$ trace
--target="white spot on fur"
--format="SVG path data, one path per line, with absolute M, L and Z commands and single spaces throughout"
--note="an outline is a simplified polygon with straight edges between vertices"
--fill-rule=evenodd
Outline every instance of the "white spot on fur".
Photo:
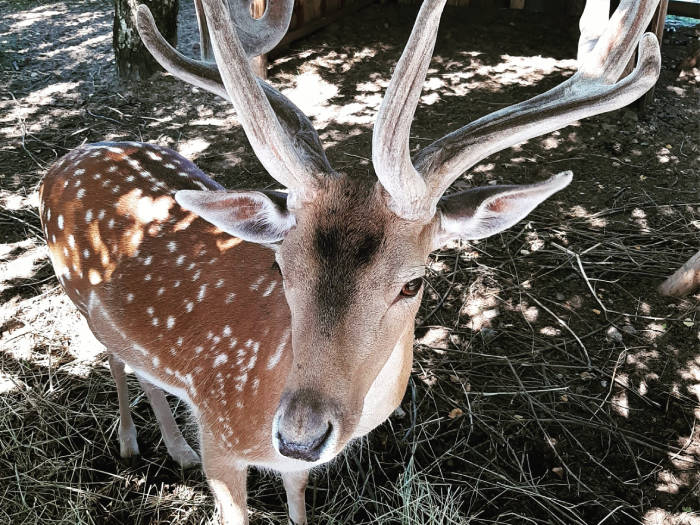
M 227 362 L 228 360 L 228 355 L 224 353 L 222 353 L 217 355 L 213 363 L 213 367 L 217 367 Z
M 276 286 L 277 285 L 277 281 L 272 281 L 265 291 L 264 290 L 263 296 L 266 297 L 270 295 Z
M 275 353 L 268 359 L 267 366 L 268 370 L 272 369 L 277 366 L 281 359 L 284 350 L 288 342 L 290 335 L 290 329 L 286 329 L 283 337 L 276 349 Z
M 260 276 L 250 287 L 250 290 L 253 291 L 257 291 L 264 280 L 265 278 L 264 276 Z

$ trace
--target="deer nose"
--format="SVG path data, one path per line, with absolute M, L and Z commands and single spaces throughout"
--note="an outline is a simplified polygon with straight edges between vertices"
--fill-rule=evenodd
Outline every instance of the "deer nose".
M 310 462 L 317 461 L 328 447 L 335 430 L 332 404 L 325 402 L 316 395 L 309 391 L 300 391 L 288 396 L 283 396 L 276 415 L 276 422 L 273 441 L 280 454 L 292 458 Z

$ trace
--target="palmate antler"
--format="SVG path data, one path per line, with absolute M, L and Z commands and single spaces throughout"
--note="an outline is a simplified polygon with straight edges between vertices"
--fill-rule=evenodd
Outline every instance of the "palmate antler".
M 433 216 L 439 200 L 445 191 L 459 175 L 487 156 L 534 137 L 560 129 L 580 119 L 620 108 L 634 101 L 654 85 L 660 72 L 660 51 L 655 35 L 648 33 L 642 36 L 652 17 L 658 0 L 622 0 L 614 14 L 609 18 L 609 0 L 588 0 L 581 22 L 582 33 L 579 48 L 579 69 L 572 77 L 549 91 L 523 102 L 489 114 L 451 133 L 422 149 L 411 160 L 408 143 L 411 123 L 434 46 L 440 16 L 446 0 L 425 0 L 407 45 L 395 71 L 380 109 L 373 135 L 373 162 L 378 178 L 390 196 L 390 204 L 395 213 L 406 218 L 425 219 Z M 639 63 L 630 75 L 620 80 L 620 76 L 639 43 Z
M 659 0 L 623 0 L 613 15 L 609 17 L 609 0 L 588 0 L 582 17 L 578 57 L 579 69 L 570 79 L 542 94 L 485 116 L 445 136 L 422 149 L 411 159 L 409 149 L 410 127 L 432 55 L 440 19 L 446 0 L 425 0 L 381 105 L 373 133 L 373 164 L 379 181 L 388 194 L 390 209 L 403 218 L 426 221 L 432 217 L 444 192 L 459 175 L 487 156 L 529 139 L 564 127 L 580 119 L 623 107 L 636 99 L 653 86 L 660 72 L 660 53 L 656 37 L 650 33 L 643 35 Z M 289 100 L 262 80 L 256 79 L 248 62 L 251 57 L 274 47 L 285 33 L 294 1 L 270 2 L 267 11 L 260 20 L 252 19 L 246 0 L 196 0 L 204 59 L 212 52 L 218 65 L 185 57 L 169 45 L 158 31 L 148 9 L 141 5 L 138 12 L 138 28 L 147 47 L 164 68 L 177 77 L 231 100 L 254 151 L 270 175 L 295 192 L 301 193 L 314 187 L 319 177 L 336 174 L 328 162 L 317 134 L 307 117 Z M 638 45 L 639 63 L 629 76 L 619 78 Z
M 270 85 L 255 77 L 249 65 L 249 59 L 274 47 L 284 35 L 290 20 L 293 0 L 268 4 L 268 9 L 260 20 L 252 19 L 246 2 L 241 0 L 223 0 L 203 1 L 197 0 L 196 5 L 200 22 L 203 57 L 210 44 L 217 64 L 191 59 L 181 54 L 168 43 L 158 30 L 149 9 L 142 4 L 137 11 L 137 27 L 144 43 L 154 57 L 165 69 L 178 78 L 228 99 L 234 106 L 254 152 L 270 175 L 293 191 L 302 192 L 314 186 L 317 177 L 331 175 L 335 173 L 329 164 L 317 134 L 308 118 L 290 101 Z

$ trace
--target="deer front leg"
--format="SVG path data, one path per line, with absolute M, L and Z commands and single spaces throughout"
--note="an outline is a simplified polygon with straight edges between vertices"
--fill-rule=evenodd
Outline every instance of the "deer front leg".
M 202 462 L 206 477 L 211 490 L 214 495 L 221 525 L 249 525 L 246 501 L 246 487 L 247 465 L 237 462 L 229 457 L 226 451 L 216 444 L 208 430 L 202 429 L 201 435 L 202 447 L 201 445 Z
M 125 459 L 140 455 L 139 454 L 136 429 L 130 413 L 128 389 L 124 367 L 124 363 L 110 353 L 109 360 L 110 370 L 116 385 L 118 397 L 119 410 L 120 420 L 118 432 L 120 447 L 120 456 Z
M 185 440 L 175 420 L 163 390 L 155 386 L 137 375 L 140 384 L 149 399 L 150 403 L 160 427 L 164 443 L 169 454 L 184 470 L 199 465 L 200 460 L 198 455 Z
M 305 492 L 308 481 L 309 470 L 295 472 L 288 472 L 282 473 L 283 484 L 286 492 L 288 506 L 290 525 L 307 525 L 305 505 Z

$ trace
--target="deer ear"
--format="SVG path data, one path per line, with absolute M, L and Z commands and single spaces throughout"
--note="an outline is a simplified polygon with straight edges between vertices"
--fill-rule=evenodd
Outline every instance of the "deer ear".
M 287 195 L 281 192 L 267 191 L 206 191 L 182 190 L 175 193 L 175 199 L 182 208 L 191 211 L 220 229 L 243 240 L 258 243 L 274 243 L 283 239 L 288 231 L 295 225 L 295 217 L 287 208 Z
M 436 219 L 439 223 L 433 242 L 433 249 L 437 249 L 451 239 L 459 238 L 469 240 L 485 238 L 500 232 L 514 225 L 525 217 L 538 205 L 554 193 L 566 187 L 571 181 L 573 176 L 572 172 L 568 171 L 554 176 L 543 182 L 528 185 L 494 186 L 479 187 L 451 195 L 440 200 Z

